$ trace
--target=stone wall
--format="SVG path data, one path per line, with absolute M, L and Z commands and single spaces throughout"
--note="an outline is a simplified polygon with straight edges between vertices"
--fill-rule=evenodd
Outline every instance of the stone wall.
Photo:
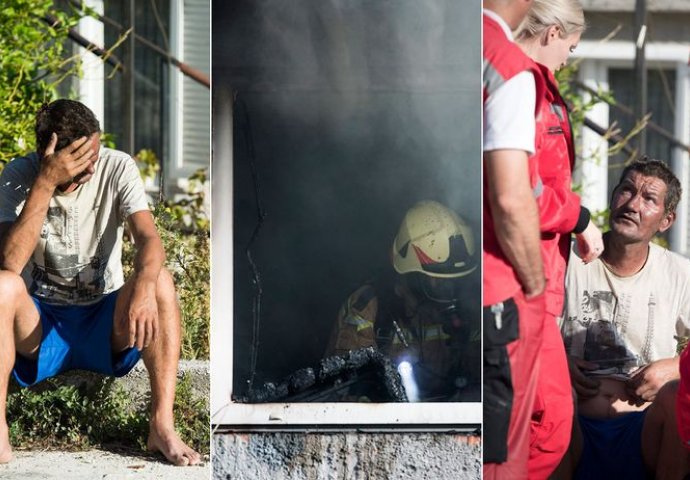
M 217 433 L 212 437 L 213 480 L 259 480 L 272 479 L 308 480 L 363 479 L 370 480 L 389 479 L 402 480 L 425 479 L 481 479 L 481 457 L 479 437 L 455 434 L 439 433 L 280 433 Z

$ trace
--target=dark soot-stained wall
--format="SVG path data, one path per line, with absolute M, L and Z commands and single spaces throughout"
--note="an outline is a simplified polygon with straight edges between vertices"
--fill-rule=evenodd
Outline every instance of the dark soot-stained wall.
M 253 325 L 252 304 L 255 290 L 245 250 L 257 223 L 257 203 L 250 165 L 256 168 L 260 201 L 266 218 L 251 249 L 263 286 L 256 385 L 266 380 L 278 380 L 295 369 L 316 364 L 323 354 L 340 303 L 365 280 L 389 268 L 389 249 L 405 211 L 419 200 L 433 199 L 448 205 L 470 222 L 479 249 L 481 199 L 480 162 L 481 114 L 479 2 L 440 1 L 322 0 L 306 1 L 238 0 L 213 3 L 213 85 L 230 85 L 236 95 L 234 106 L 234 132 L 214 131 L 214 135 L 234 135 L 234 343 L 235 394 L 243 393 L 249 373 Z M 478 271 L 466 296 L 479 322 L 481 275 Z

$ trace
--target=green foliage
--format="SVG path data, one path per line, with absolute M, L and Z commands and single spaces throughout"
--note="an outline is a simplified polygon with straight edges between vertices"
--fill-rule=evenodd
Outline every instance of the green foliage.
M 114 135 L 110 133 L 106 132 L 102 132 L 100 137 L 100 141 L 101 145 L 102 146 L 107 148 L 116 149 L 116 145 L 114 139 Z
M 575 171 L 582 168 L 583 162 L 591 162 L 598 163 L 600 159 L 583 155 L 580 141 L 584 127 L 586 115 L 602 98 L 612 102 L 616 102 L 608 91 L 601 89 L 597 89 L 597 95 L 586 95 L 574 85 L 573 80 L 577 75 L 579 62 L 571 62 L 565 67 L 557 71 L 555 75 L 559 85 L 559 90 L 569 107 L 569 117 L 573 135 L 573 139 L 576 149 Z M 608 229 L 608 222 L 609 210 L 592 212 L 592 221 L 604 231 Z M 576 183 L 571 186 L 576 193 L 581 194 L 583 186 Z
M 209 359 L 210 308 L 210 234 L 208 227 L 185 231 L 179 228 L 181 220 L 172 213 L 176 210 L 165 204 L 160 204 L 154 208 L 155 221 L 167 255 L 167 266 L 173 276 L 179 299 L 183 328 L 181 353 L 183 359 Z M 200 215 L 196 212 L 191 212 L 191 216 Z M 180 208 L 178 203 L 174 208 Z
M 194 172 L 188 179 L 186 190 L 184 194 L 178 199 L 171 201 L 170 200 L 163 202 L 163 210 L 169 217 L 172 226 L 188 234 L 204 232 L 208 233 L 210 228 L 210 222 L 205 207 L 205 187 L 207 183 L 207 169 L 203 168 Z
M 59 11 L 54 8 L 52 0 L 3 0 L 0 10 L 0 167 L 13 158 L 34 150 L 34 121 L 36 112 L 43 103 L 52 101 L 58 97 L 57 87 L 68 78 L 79 75 L 79 57 L 69 57 L 66 40 L 68 29 L 79 21 L 76 15 Z M 60 22 L 53 28 L 41 19 L 47 14 L 54 15 Z
M 585 96 L 572 85 L 571 80 L 577 76 L 578 66 L 577 62 L 573 62 L 557 71 L 555 75 L 559 85 L 559 90 L 569 106 L 569 116 L 575 140 L 581 137 L 585 116 L 587 112 L 591 110 L 599 100 L 591 96 Z M 582 152 L 577 150 L 580 157 Z M 602 96 L 607 93 L 602 91 Z M 578 142 L 575 143 L 579 147 Z
M 593 223 L 599 227 L 603 233 L 607 232 L 610 228 L 609 227 L 609 221 L 610 211 L 607 207 L 607 209 L 600 211 L 592 212 L 591 217 Z
M 141 174 L 144 179 L 149 178 L 154 179 L 160 168 L 158 158 L 152 150 L 148 149 L 143 149 L 136 154 L 135 158 Z
M 110 378 L 103 378 L 90 387 L 66 385 L 55 379 L 49 379 L 38 387 L 17 390 L 8 396 L 7 412 L 10 428 L 10 441 L 14 448 L 23 449 L 47 448 L 76 450 L 112 444 L 144 450 L 148 433 L 148 404 L 133 409 L 130 394 Z M 175 404 L 175 427 L 183 440 L 201 453 L 209 453 L 209 418 L 208 407 L 202 399 L 194 399 L 189 380 L 185 378 L 178 383 Z
M 155 205 L 152 213 L 167 256 L 167 267 L 173 276 L 178 295 L 182 319 L 182 340 L 181 353 L 183 359 L 209 359 L 210 307 L 210 225 L 205 206 L 205 186 L 207 179 L 205 170 L 198 170 L 188 180 L 186 192 L 178 198 L 166 200 Z M 157 156 L 150 150 L 143 150 L 135 156 L 144 179 L 148 178 L 152 179 L 159 170 Z M 134 247 L 126 236 L 123 251 L 123 264 L 126 277 L 131 274 L 135 251 Z

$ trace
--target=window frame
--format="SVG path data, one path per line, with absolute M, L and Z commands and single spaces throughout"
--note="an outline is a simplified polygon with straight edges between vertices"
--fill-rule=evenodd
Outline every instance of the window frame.
M 211 239 L 211 422 L 215 431 L 262 430 L 318 430 L 397 431 L 477 431 L 482 421 L 482 402 L 412 403 L 287 403 L 245 404 L 232 401 L 233 369 L 233 317 L 226 312 L 233 312 L 233 295 L 226 294 L 233 291 L 233 242 L 228 240 L 233 236 L 233 190 L 226 185 L 233 185 L 232 92 L 228 86 L 216 84 L 214 88 L 212 113 L 213 149 L 211 171 L 212 220 Z

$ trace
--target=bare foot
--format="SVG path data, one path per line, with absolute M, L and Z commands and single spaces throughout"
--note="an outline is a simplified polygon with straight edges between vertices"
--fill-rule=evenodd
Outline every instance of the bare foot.
M 157 429 L 152 426 L 150 430 L 147 442 L 147 448 L 151 451 L 157 451 L 161 453 L 173 464 L 177 466 L 181 466 L 196 465 L 200 463 L 201 459 L 200 455 L 184 443 L 173 429 Z
M 0 428 L 0 464 L 4 464 L 10 462 L 13 458 L 12 450 L 9 441 L 9 432 L 6 426 L 4 428 Z
M 13 456 L 11 448 L 9 446 L 5 449 L 0 450 L 0 464 L 4 464 L 9 463 L 12 459 L 13 461 Z

